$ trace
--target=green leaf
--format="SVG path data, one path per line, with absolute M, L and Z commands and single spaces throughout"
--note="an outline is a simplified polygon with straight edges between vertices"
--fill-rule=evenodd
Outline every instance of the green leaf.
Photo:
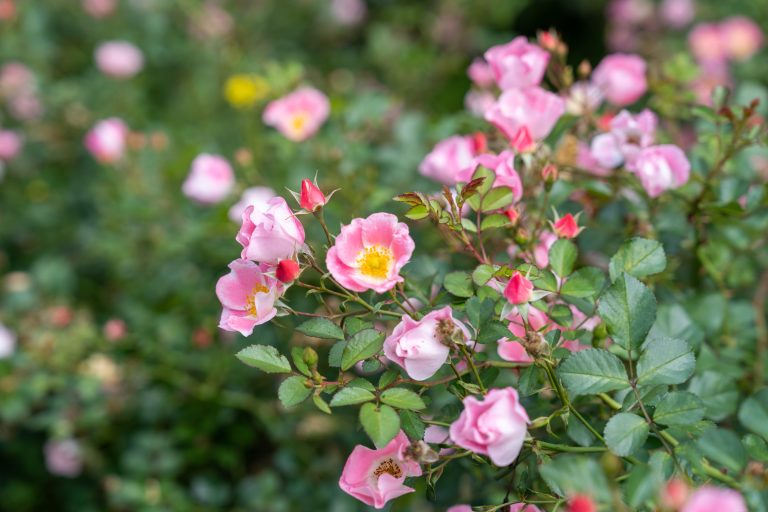
M 424 409 L 426 406 L 421 397 L 416 393 L 410 390 L 403 388 L 392 388 L 383 392 L 380 397 L 381 401 L 389 405 L 400 409 L 417 410 Z
M 688 390 L 694 393 L 700 397 L 704 403 L 706 408 L 706 417 L 716 421 L 719 421 L 729 416 L 735 412 L 739 402 L 739 393 L 735 382 L 730 375 L 724 373 L 712 371 L 705 371 L 705 372 L 695 375 L 688 386 Z
M 339 341 L 332 346 L 329 352 L 328 358 L 329 366 L 337 368 L 341 366 L 341 360 L 343 352 L 347 344 L 345 341 Z
M 457 271 L 447 274 L 443 284 L 446 290 L 453 295 L 459 297 L 471 297 L 474 293 L 472 282 L 472 278 L 470 274 L 466 272 Z
M 378 384 L 378 388 L 385 388 L 396 380 L 399 375 L 399 371 L 392 369 L 390 369 L 381 374 Z
M 366 329 L 357 333 L 350 338 L 343 350 L 341 361 L 341 366 L 342 370 L 346 371 L 359 361 L 366 359 L 375 355 L 381 350 L 385 334 L 374 329 Z
M 762 389 L 745 400 L 740 407 L 738 414 L 738 418 L 743 426 L 768 440 L 768 389 Z
M 400 428 L 400 418 L 394 409 L 386 405 L 382 405 L 377 409 L 376 405 L 372 403 L 365 403 L 360 410 L 360 421 L 365 431 L 377 447 L 380 448 L 384 446 L 396 436 Z
M 297 331 L 308 336 L 326 339 L 344 340 L 344 334 L 341 328 L 330 320 L 325 318 L 313 318 L 304 322 L 297 327 L 296 328 Z
M 465 311 L 469 320 L 470 324 L 479 330 L 484 324 L 490 320 L 494 313 L 494 302 L 489 299 L 482 300 L 477 297 L 470 297 L 465 303 Z
M 559 366 L 558 373 L 569 392 L 574 395 L 585 394 L 593 394 L 622 389 L 628 387 L 629 383 L 626 371 L 622 362 L 619 358 L 606 350 L 598 349 L 588 349 L 574 353 Z
M 510 339 L 514 336 L 505 324 L 495 321 L 493 321 L 484 323 L 477 337 L 477 343 L 484 344 L 495 343 L 500 339 L 505 337 Z
M 423 439 L 426 427 L 423 422 L 416 413 L 406 410 L 400 410 L 401 427 L 407 436 L 412 439 Z
M 659 402 L 655 409 L 653 418 L 656 423 L 672 426 L 677 425 L 688 425 L 693 424 L 699 421 L 704 417 L 705 409 L 704 404 L 699 397 L 692 393 L 685 391 L 676 391 L 668 394 Z
M 670 385 L 685 382 L 692 374 L 695 367 L 695 358 L 688 345 L 685 341 L 671 338 L 657 338 L 647 344 L 637 364 L 638 385 L 647 386 L 662 384 Z
M 612 417 L 606 425 L 604 432 L 606 443 L 611 451 L 617 455 L 622 456 L 629 456 L 639 449 L 645 442 L 649 433 L 649 426 L 645 419 L 631 413 L 619 413 Z
M 321 411 L 327 414 L 333 414 L 330 408 L 328 405 L 319 394 L 315 394 L 312 398 L 315 406 Z
M 279 399 L 285 407 L 292 407 L 306 400 L 312 392 L 312 388 L 305 387 L 306 378 L 298 376 L 292 376 L 284 380 L 281 384 L 278 390 L 278 397 Z
M 746 464 L 748 458 L 746 451 L 737 435 L 733 431 L 716 428 L 712 428 L 703 433 L 697 443 L 698 448 L 711 462 L 725 467 L 735 473 L 740 472 Z
M 628 274 L 624 273 L 607 289 L 600 302 L 598 310 L 607 327 L 608 332 L 614 341 L 627 350 L 636 348 L 640 346 L 648 333 L 655 320 L 656 314 L 656 301 L 652 292 L 638 280 Z
M 601 503 L 606 504 L 611 501 L 610 488 L 607 479 L 603 470 L 596 460 L 585 456 L 564 454 L 546 462 L 539 467 L 539 472 L 550 489 L 556 494 L 563 497 L 579 494 L 589 495 Z
M 569 296 L 579 298 L 593 297 L 601 291 L 605 282 L 605 277 L 602 271 L 594 267 L 585 267 L 578 270 L 569 276 L 561 288 L 561 294 Z
M 623 243 L 615 255 L 611 258 L 609 268 L 610 277 L 612 281 L 616 280 L 623 271 L 637 278 L 639 278 L 662 272 L 666 267 L 666 258 L 664 248 L 658 241 L 639 238 L 634 238 Z
M 485 264 L 481 264 L 473 271 L 472 275 L 472 279 L 474 283 L 478 286 L 483 286 L 492 278 L 495 273 L 495 268 L 491 265 Z
M 559 239 L 549 248 L 549 265 L 559 277 L 566 277 L 571 274 L 572 270 L 577 258 L 578 253 L 576 245 L 569 240 L 563 239 Z
M 481 211 L 486 212 L 498 210 L 504 208 L 509 205 L 514 201 L 514 196 L 512 190 L 507 187 L 501 186 L 492 189 L 482 199 Z
M 311 376 L 310 370 L 306 364 L 303 359 L 304 349 L 301 347 L 293 347 L 291 350 L 291 357 L 294 364 L 298 371 L 306 376 Z
M 375 396 L 371 391 L 358 387 L 345 387 L 338 391 L 331 400 L 330 405 L 331 407 L 335 407 L 358 404 L 373 400 Z
M 506 215 L 502 214 L 493 214 L 487 216 L 482 220 L 481 224 L 481 228 L 484 232 L 486 230 L 504 227 L 509 224 L 509 219 Z
M 409 209 L 404 215 L 408 218 L 412 220 L 420 220 L 426 218 L 429 214 L 429 209 L 424 205 L 416 205 Z
M 263 345 L 252 345 L 237 353 L 236 356 L 242 362 L 250 366 L 255 367 L 267 373 L 291 373 L 291 367 L 287 358 L 279 353 L 275 347 Z

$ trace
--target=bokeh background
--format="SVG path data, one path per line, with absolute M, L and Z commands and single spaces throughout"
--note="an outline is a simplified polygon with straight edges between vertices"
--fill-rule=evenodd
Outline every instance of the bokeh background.
M 283 195 L 317 173 L 324 190 L 340 187 L 326 213 L 331 227 L 376 210 L 400 211 L 389 199 L 405 189 L 434 189 L 415 169 L 436 140 L 482 126 L 482 121 L 464 108 L 468 65 L 489 46 L 555 27 L 570 47 L 570 64 L 597 63 L 606 53 L 620 50 L 673 59 L 680 74 L 702 73 L 688 49 L 688 32 L 697 23 L 739 14 L 752 18 L 768 33 L 768 0 L 661 2 L 650 0 L 217 0 L 0 0 L 0 128 L 24 137 L 21 150 L 0 157 L 0 510 L 17 511 L 352 511 L 365 509 L 338 490 L 336 483 L 347 452 L 365 437 L 343 413 L 329 417 L 307 405 L 287 413 L 276 399 L 276 381 L 239 363 L 233 355 L 249 341 L 217 330 L 220 308 L 213 285 L 239 249 L 233 238 L 239 226 L 227 214 L 244 188 L 267 185 Z M 261 122 L 265 104 L 302 84 L 312 84 L 331 98 L 332 116 L 312 140 L 295 144 Z M 215 206 L 203 206 L 182 195 L 181 186 L 194 157 L 202 151 L 224 155 L 235 167 L 237 193 Z M 100 165 L 84 148 L 83 137 L 96 120 L 120 116 L 131 129 L 129 156 L 117 165 Z M 104 75 L 94 62 L 94 49 L 106 40 L 128 40 L 143 52 L 144 66 L 136 76 L 121 81 Z M 436 505 L 427 502 L 422 491 L 398 501 L 390 510 L 445 510 L 472 482 L 446 473 Z M 728 70 L 750 94 L 764 97 L 768 66 L 765 50 L 759 57 Z M 292 331 L 290 321 L 258 329 L 250 340 L 287 346 L 311 343 Z M 662 4 L 689 4 L 695 10 L 672 17 Z M 315 304 L 297 293 L 290 300 L 309 311 Z M 7 86 L 19 73 L 18 63 L 26 69 L 20 88 Z

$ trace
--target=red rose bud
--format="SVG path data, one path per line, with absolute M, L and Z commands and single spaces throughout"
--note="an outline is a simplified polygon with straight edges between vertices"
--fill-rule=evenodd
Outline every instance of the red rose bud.
M 542 170 L 542 177 L 547 183 L 552 183 L 558 179 L 558 170 L 556 166 L 552 164 L 547 164 Z
M 576 219 L 569 213 L 558 220 L 553 224 L 555 233 L 561 238 L 575 238 L 581 230 L 578 225 Z
M 283 283 L 288 283 L 294 281 L 300 273 L 300 269 L 299 265 L 296 261 L 288 259 L 279 261 L 276 271 L 276 278 Z
M 472 144 L 475 154 L 479 154 L 484 153 L 487 149 L 487 140 L 485 134 L 481 132 L 475 132 L 472 136 Z
M 513 206 L 510 206 L 504 213 L 508 218 L 510 222 L 512 225 L 516 225 L 519 219 L 520 214 L 519 213 Z
M 593 500 L 589 496 L 583 495 L 574 495 L 568 502 L 568 512 L 597 512 L 597 507 Z
M 529 302 L 533 291 L 533 283 L 523 276 L 520 272 L 516 271 L 511 278 L 504 290 L 504 295 L 511 304 L 523 304 Z
M 689 490 L 685 482 L 679 479 L 671 479 L 661 491 L 661 503 L 664 508 L 675 510 L 681 509 L 685 504 L 688 498 Z
M 302 208 L 310 212 L 313 212 L 327 203 L 326 197 L 318 187 L 308 179 L 303 179 L 301 186 L 301 191 L 299 203 Z
M 551 30 L 545 32 L 540 30 L 537 35 L 538 43 L 541 47 L 547 50 L 552 52 L 556 51 L 559 43 L 559 39 L 558 35 L 555 31 Z

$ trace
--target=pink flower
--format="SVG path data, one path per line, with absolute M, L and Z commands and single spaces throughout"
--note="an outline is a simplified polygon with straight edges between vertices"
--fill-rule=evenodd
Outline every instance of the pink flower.
M 534 307 L 530 307 L 528 311 L 528 325 L 530 330 L 542 333 L 545 333 L 554 327 L 554 325 L 550 318 L 542 311 Z M 508 328 L 512 334 L 521 339 L 525 337 L 526 333 L 525 324 L 521 315 L 514 311 L 505 318 L 510 321 Z
M 290 140 L 297 142 L 304 141 L 316 133 L 329 116 L 330 110 L 330 103 L 325 94 L 312 87 L 301 87 L 293 92 L 269 103 L 263 113 L 263 120 L 265 124 L 274 127 Z
M 274 278 L 268 275 L 269 265 L 243 260 L 235 260 L 229 264 L 230 273 L 220 278 L 216 286 L 216 293 L 223 307 L 219 328 L 224 330 L 238 332 L 245 336 L 250 336 L 255 326 L 268 322 L 276 315 L 275 303 L 283 293 L 283 286 Z
M 281 283 L 289 283 L 293 281 L 297 278 L 301 271 L 299 264 L 294 260 L 279 260 L 275 273 L 276 277 Z
M 694 0 L 663 0 L 660 9 L 660 15 L 662 20 L 668 25 L 674 28 L 682 28 L 691 22 L 695 15 L 695 5 Z
M 190 171 L 182 186 L 183 195 L 204 204 L 215 204 L 225 199 L 230 193 L 235 183 L 234 173 L 228 161 L 222 156 L 203 153 L 197 156 L 192 163 Z
M 424 441 L 430 444 L 446 444 L 449 438 L 449 433 L 447 428 L 437 425 L 430 425 L 426 427 L 424 435 Z
M 474 84 L 482 88 L 489 88 L 495 84 L 494 72 L 490 64 L 481 58 L 475 58 L 467 70 L 467 74 Z
M 539 85 L 546 70 L 550 56 L 548 52 L 537 45 L 529 43 L 526 37 L 518 36 L 509 43 L 492 47 L 485 52 L 485 59 L 490 65 L 497 83 L 502 90 L 513 88 L 520 89 Z
M 111 318 L 104 324 L 103 329 L 103 333 L 106 339 L 113 342 L 118 341 L 124 337 L 125 337 L 127 331 L 125 322 L 119 318 Z
M 562 238 L 575 238 L 579 233 L 581 231 L 576 220 L 572 214 L 568 213 L 556 221 L 553 226 L 556 234 Z
M 638 176 L 642 185 L 650 197 L 657 197 L 665 190 L 682 186 L 688 181 L 690 173 L 690 163 L 682 150 L 674 145 L 658 145 L 643 149 L 629 168 Z
M 571 114 L 576 115 L 580 115 L 589 112 L 593 112 L 599 107 L 603 100 L 603 93 L 601 89 L 593 83 L 586 81 L 580 81 L 573 84 L 570 89 L 568 97 L 566 101 L 566 111 Z
M 322 207 L 327 203 L 327 199 L 318 186 L 308 179 L 304 179 L 301 184 L 300 205 L 304 210 L 311 212 Z
M 511 304 L 523 304 L 529 302 L 531 298 L 533 290 L 533 286 L 532 282 L 523 276 L 519 271 L 515 271 L 511 277 L 504 290 L 504 295 Z
M 469 182 L 477 167 L 482 166 L 491 170 L 496 174 L 493 187 L 506 187 L 511 188 L 515 201 L 519 201 L 523 195 L 522 182 L 514 167 L 514 160 L 515 156 L 512 151 L 506 150 L 496 155 L 487 153 L 477 156 L 474 160 L 473 165 L 463 170 L 458 176 L 458 181 L 463 182 Z
M 681 510 L 681 512 L 747 512 L 747 508 L 744 500 L 740 493 L 735 490 L 710 486 L 702 486 L 694 491 L 690 499 Z
M 596 176 L 607 176 L 611 174 L 612 170 L 602 166 L 596 157 L 592 153 L 590 146 L 580 141 L 577 146 L 576 165 Z
M 715 23 L 700 23 L 694 27 L 688 36 L 688 43 L 695 58 L 700 61 L 707 62 L 723 62 L 727 59 L 726 50 L 721 39 L 721 34 L 719 25 Z
M 521 128 L 527 128 L 532 138 L 538 140 L 545 138 L 565 111 L 565 101 L 559 96 L 538 87 L 534 87 L 523 90 L 513 89 L 507 90 L 501 95 L 492 108 L 486 112 L 485 119 L 502 131 L 507 138 L 511 140 L 515 138 Z
M 634 115 L 627 111 L 623 110 L 611 119 L 610 124 L 611 133 L 616 139 L 624 159 L 628 162 L 632 162 L 640 150 L 653 144 L 655 140 L 655 134 L 658 122 L 657 116 L 650 109 L 645 109 L 638 114 Z
M 548 252 L 551 247 L 558 238 L 555 234 L 548 232 L 542 232 L 539 236 L 539 242 L 534 249 L 534 258 L 536 266 L 540 268 L 544 268 L 547 267 L 549 262 L 548 257 Z
M 673 478 L 672 480 L 668 481 L 661 491 L 660 496 L 661 505 L 665 508 L 674 510 L 678 510 L 684 506 L 689 496 L 689 489 L 686 483 L 682 480 L 678 478 Z
M 121 119 L 115 117 L 97 122 L 91 130 L 86 134 L 85 141 L 85 147 L 98 162 L 105 164 L 111 164 L 121 159 L 124 153 L 129 130 L 127 126 Z
M 492 107 L 496 100 L 494 94 L 488 91 L 483 91 L 472 89 L 466 93 L 464 100 L 464 105 L 467 110 L 474 115 L 479 117 L 483 117 L 486 111 Z
M 23 144 L 24 137 L 17 132 L 10 130 L 4 130 L 0 129 L 0 161 L 10 162 L 12 160 L 17 156 L 21 149 Z
M 228 213 L 228 217 L 235 222 L 241 222 L 243 213 L 248 206 L 254 206 L 254 209 L 263 212 L 268 208 L 268 201 L 277 195 L 273 189 L 266 187 L 252 187 L 243 191 L 241 198 L 238 202 L 231 207 Z
M 305 235 L 303 227 L 283 198 L 278 196 L 270 199 L 264 204 L 248 206 L 243 213 L 241 227 L 235 239 L 243 246 L 242 258 L 259 262 L 274 263 L 282 259 L 290 259 L 300 250 L 304 243 Z
M 525 348 L 520 342 L 506 339 L 507 338 L 501 338 L 497 344 L 497 352 L 500 358 L 506 361 L 525 364 L 534 362 L 534 358 L 528 354 Z
M 763 45 L 764 41 L 764 36 L 759 26 L 752 20 L 743 16 L 733 16 L 724 20 L 719 26 L 720 34 L 727 56 L 731 59 L 738 61 L 743 61 L 748 59 L 754 55 Z
M 63 439 L 65 440 L 49 441 L 44 446 L 45 463 L 49 472 L 54 475 L 72 478 L 77 476 L 81 473 L 83 463 L 82 450 L 79 442 L 74 439 Z
M 729 64 L 725 61 L 706 61 L 700 63 L 700 74 L 691 85 L 699 103 L 705 105 L 712 105 L 712 94 L 715 88 L 719 86 L 732 86 L 732 79 Z
M 0 359 L 5 359 L 10 357 L 14 354 L 16 347 L 16 335 L 10 330 L 1 324 L 0 325 Z
M 612 133 L 601 133 L 592 139 L 589 152 L 599 168 L 612 169 L 619 166 L 624 161 L 624 157 L 617 139 Z
M 113 13 L 117 6 L 117 0 L 81 0 L 82 7 L 86 12 L 89 15 L 95 18 L 102 18 L 108 16 Z
M 450 306 L 429 313 L 420 320 L 413 320 L 409 315 L 405 315 L 384 342 L 384 353 L 386 357 L 406 370 L 407 374 L 415 380 L 423 381 L 433 376 L 446 361 L 450 351 L 449 340 L 444 339 L 457 329 L 461 331 L 464 340 L 469 340 L 471 335 L 466 327 L 461 322 L 454 320 Z
M 520 403 L 517 391 L 511 387 L 491 389 L 482 401 L 470 395 L 463 399 L 464 409 L 457 420 L 451 424 L 449 431 L 452 441 L 459 446 L 475 453 L 488 455 L 493 463 L 498 466 L 507 466 L 518 456 L 524 441 L 529 421 L 528 415 Z
M 524 126 L 519 129 L 515 135 L 510 141 L 510 146 L 519 153 L 524 153 L 533 152 L 536 148 L 536 144 L 531 135 L 529 128 Z
M 384 293 L 403 280 L 399 273 L 403 266 L 408 263 L 415 247 L 415 243 L 409 234 L 408 225 L 397 222 L 397 217 L 388 213 L 375 213 L 366 218 L 355 218 L 351 224 L 342 227 L 333 247 L 327 253 L 326 264 L 333 277 L 343 286 L 351 290 L 360 292 L 372 289 L 379 293 Z
M 0 93 L 10 97 L 22 94 L 35 87 L 35 76 L 29 67 L 19 62 L 12 61 L 4 64 L 0 70 Z
M 592 76 L 592 82 L 602 89 L 607 100 L 615 105 L 620 106 L 628 105 L 638 100 L 647 91 L 646 70 L 646 61 L 638 55 L 617 53 L 606 56 L 595 69 Z
M 362 0 L 331 0 L 331 13 L 335 21 L 342 25 L 349 26 L 353 26 L 358 24 L 363 21 L 367 13 L 367 8 L 365 2 Z
M 473 168 L 474 159 L 481 150 L 475 137 L 471 135 L 461 136 L 456 135 L 448 138 L 438 143 L 419 165 L 419 171 L 422 175 L 447 185 L 454 185 L 460 181 L 460 177 L 465 175 L 467 169 Z
M 564 348 L 568 350 L 573 353 L 588 349 L 593 347 L 585 345 L 576 340 L 565 340 L 561 342 L 560 347 Z
M 542 512 L 536 505 L 520 503 L 510 505 L 509 512 Z
M 141 50 L 130 42 L 122 41 L 109 41 L 99 45 L 94 54 L 97 66 L 102 73 L 114 78 L 129 78 L 137 74 L 143 68 L 144 62 L 144 58 Z
M 410 444 L 409 440 L 401 430 L 397 436 L 384 447 L 380 449 L 370 449 L 361 445 L 356 446 L 346 461 L 339 483 L 342 490 L 366 504 L 379 509 L 383 508 L 387 502 L 415 490 L 404 485 L 405 477 L 421 476 L 422 472 L 419 464 L 413 461 L 404 459 L 401 454 Z
M 463 505 L 455 505 L 450 507 L 445 511 L 448 512 L 472 512 L 472 507 L 469 505 L 461 504 Z

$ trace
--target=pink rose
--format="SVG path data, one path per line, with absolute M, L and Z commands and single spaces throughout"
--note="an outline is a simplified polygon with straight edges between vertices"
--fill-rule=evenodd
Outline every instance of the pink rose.
M 715 88 L 719 86 L 724 86 L 731 87 L 733 83 L 730 71 L 730 67 L 726 61 L 704 61 L 700 63 L 700 74 L 691 85 L 696 95 L 698 103 L 711 106 L 712 104 L 712 94 Z
M 445 334 L 441 334 L 441 330 L 452 330 L 459 329 L 462 333 L 464 340 L 469 340 L 471 336 L 469 331 L 461 322 L 454 320 L 450 306 L 429 313 L 420 320 L 415 320 L 406 314 L 384 342 L 384 353 L 386 357 L 406 370 L 407 374 L 415 380 L 422 381 L 432 377 L 446 361 L 450 351 L 450 347 L 443 338 Z
M 81 0 L 82 7 L 86 12 L 89 15 L 95 18 L 102 18 L 108 16 L 113 13 L 117 6 L 117 0 Z
M 511 277 L 504 290 L 504 295 L 511 304 L 523 304 L 528 302 L 531 300 L 533 289 L 533 285 L 531 281 L 526 278 L 519 272 L 515 271 Z
M 137 74 L 143 68 L 144 58 L 141 50 L 130 42 L 122 41 L 109 41 L 99 45 L 96 50 L 94 55 L 97 66 L 102 73 L 114 78 L 129 78 Z
M 590 496 L 582 494 L 575 494 L 568 499 L 567 512 L 598 512 L 597 504 L 594 501 Z
M 566 111 L 571 114 L 576 115 L 581 115 L 588 112 L 593 112 L 599 107 L 603 100 L 603 93 L 601 89 L 593 83 L 586 81 L 580 81 L 573 84 L 570 89 L 568 97 L 566 101 Z
M 617 138 L 611 133 L 601 133 L 593 138 L 591 142 L 589 152 L 599 168 L 612 169 L 619 166 L 624 160 L 624 156 L 619 145 Z
M 105 164 L 111 164 L 121 159 L 124 153 L 129 130 L 126 124 L 120 119 L 115 117 L 97 122 L 91 130 L 86 134 L 85 141 L 85 147 L 98 162 Z
M 592 76 L 593 83 L 602 89 L 607 100 L 615 105 L 620 106 L 628 105 L 638 100 L 647 91 L 646 70 L 646 61 L 638 55 L 616 53 L 606 56 L 595 69 Z
M 759 26 L 752 20 L 743 16 L 732 16 L 721 22 L 719 27 L 721 39 L 726 53 L 729 58 L 738 61 L 743 61 L 748 59 L 754 55 L 764 44 L 764 36 Z
M 494 72 L 490 64 L 481 58 L 475 58 L 467 70 L 467 74 L 474 84 L 482 88 L 488 88 L 494 85 L 495 81 Z
M 264 204 L 248 206 L 243 213 L 241 227 L 235 239 L 243 246 L 242 258 L 264 263 L 276 263 L 282 259 L 290 259 L 303 247 L 305 236 L 303 226 L 282 197 L 273 197 Z
M 106 339 L 110 341 L 115 342 L 120 340 L 125 337 L 127 330 L 125 322 L 119 318 L 111 318 L 104 324 L 103 329 L 103 333 Z
M 509 512 L 542 512 L 536 505 L 520 503 L 510 505 Z
M 12 160 L 17 156 L 21 149 L 23 144 L 24 137 L 17 132 L 10 130 L 4 130 L 0 129 L 0 161 L 10 162 Z
M 470 505 L 466 505 L 462 504 L 463 505 L 455 505 L 450 507 L 445 511 L 448 512 L 472 512 L 472 508 Z
M 51 474 L 64 477 L 73 478 L 79 475 L 82 470 L 83 461 L 82 450 L 79 442 L 74 439 L 63 439 L 65 440 L 49 441 L 44 445 L 44 452 L 46 467 Z
M 533 331 L 545 333 L 554 327 L 554 325 L 550 318 L 542 311 L 534 307 L 530 307 L 528 311 L 528 327 Z M 512 334 L 521 339 L 525 337 L 526 333 L 526 325 L 521 315 L 515 311 L 505 318 L 510 321 L 508 328 Z
M 727 58 L 726 49 L 721 40 L 721 34 L 719 25 L 715 23 L 700 23 L 694 27 L 688 36 L 688 43 L 695 58 L 700 61 L 707 62 L 724 62 Z
M 531 137 L 536 140 L 542 140 L 549 134 L 565 110 L 565 100 L 559 96 L 538 87 L 534 87 L 523 90 L 513 89 L 506 90 L 485 114 L 485 119 L 502 131 L 508 139 L 513 140 L 522 128 L 528 128 Z
M 506 338 L 501 338 L 497 344 L 497 352 L 500 358 L 506 361 L 517 363 L 526 364 L 534 362 L 534 358 L 530 356 L 523 345 L 517 341 L 509 340 Z
M 277 195 L 273 189 L 266 187 L 252 187 L 243 191 L 241 198 L 238 202 L 231 207 L 228 213 L 228 217 L 235 222 L 241 222 L 243 213 L 248 206 L 254 206 L 255 210 L 265 211 L 268 206 L 268 201 Z
M 223 307 L 219 328 L 224 330 L 238 332 L 245 336 L 250 336 L 255 326 L 268 322 L 277 314 L 275 303 L 283 293 L 284 287 L 274 278 L 267 274 L 272 268 L 265 264 L 259 264 L 244 260 L 235 260 L 229 264 L 230 273 L 220 278 L 216 286 L 216 293 Z
M 734 490 L 705 485 L 695 490 L 689 500 L 681 510 L 681 512 L 747 512 L 747 507 L 743 498 L 740 493 Z
M 642 185 L 650 197 L 657 197 L 665 190 L 682 186 L 688 181 L 690 173 L 690 164 L 684 152 L 678 147 L 674 145 L 659 145 L 649 147 L 640 151 L 629 169 L 637 175 Z
M 0 70 L 0 93 L 10 97 L 25 93 L 30 89 L 35 87 L 35 78 L 33 73 L 29 67 L 19 62 L 12 61 L 4 64 Z
M 474 159 L 481 150 L 475 137 L 471 135 L 461 136 L 456 135 L 448 138 L 438 143 L 419 165 L 419 171 L 422 175 L 447 185 L 454 185 L 460 181 L 460 176 L 464 176 L 465 172 L 473 166 Z
M 600 165 L 600 163 L 591 150 L 590 146 L 580 141 L 577 146 L 576 165 L 596 176 L 607 176 L 611 174 L 611 170 Z
M 458 177 L 460 182 L 469 182 L 477 167 L 482 166 L 495 172 L 496 177 L 493 186 L 496 187 L 506 187 L 511 188 L 515 201 L 519 201 L 523 193 L 522 182 L 519 175 L 514 167 L 514 160 L 515 156 L 512 151 L 506 150 L 496 155 L 488 153 L 477 156 L 474 160 L 473 164 L 459 173 Z
M 335 21 L 341 25 L 352 26 L 356 25 L 363 21 L 367 13 L 367 8 L 365 2 L 362 0 L 331 0 L 331 13 Z
M 403 266 L 408 263 L 415 248 L 415 244 L 409 233 L 407 224 L 398 222 L 396 216 L 388 213 L 375 213 L 364 219 L 360 218 L 355 219 L 348 225 L 342 226 L 340 234 L 336 238 L 334 246 L 329 249 L 326 259 L 327 268 L 335 279 L 343 286 L 351 290 L 360 292 L 372 289 L 379 293 L 384 293 L 403 280 L 399 273 Z
M 293 92 L 269 103 L 263 112 L 263 122 L 269 126 L 274 127 L 290 140 L 296 142 L 304 141 L 316 133 L 329 116 L 330 110 L 330 103 L 326 95 L 313 87 L 301 87 Z
M 405 477 L 421 476 L 422 472 L 418 463 L 403 458 L 402 453 L 410 444 L 409 440 L 401 430 L 397 436 L 381 449 L 370 449 L 361 445 L 355 447 L 346 462 L 340 478 L 339 485 L 342 490 L 366 504 L 379 509 L 383 508 L 387 502 L 400 496 L 414 491 L 414 489 L 404 485 Z
M 467 111 L 478 117 L 483 117 L 486 111 L 492 107 L 496 100 L 494 94 L 488 91 L 484 91 L 472 89 L 466 93 L 464 100 L 464 105 Z
M 695 15 L 695 5 L 694 0 L 663 0 L 660 9 L 660 18 L 669 26 L 675 28 L 682 28 L 691 22 Z
M 529 43 L 526 37 L 520 35 L 508 43 L 492 47 L 485 52 L 485 59 L 490 65 L 497 83 L 502 90 L 513 88 L 521 89 L 539 85 L 546 70 L 550 56 L 548 52 L 537 45 Z
M 688 486 L 684 481 L 678 478 L 674 478 L 667 482 L 660 492 L 660 500 L 662 507 L 667 509 L 678 510 L 682 508 L 688 500 L 690 493 Z
M 616 138 L 624 159 L 628 162 L 633 161 L 640 149 L 648 147 L 654 143 L 655 139 L 655 134 L 658 122 L 657 116 L 650 109 L 645 109 L 638 114 L 632 114 L 624 109 L 610 120 L 610 133 Z
M 300 206 L 305 210 L 309 212 L 313 212 L 318 209 L 323 207 L 327 203 L 328 199 L 319 188 L 317 185 L 308 179 L 304 179 L 301 183 L 301 190 L 299 200 Z
M 222 156 L 203 153 L 197 156 L 192 163 L 190 171 L 182 186 L 183 195 L 204 204 L 215 204 L 225 199 L 230 193 L 235 183 L 234 173 L 228 161 Z
M 498 466 L 507 466 L 516 459 L 522 447 L 529 421 L 527 413 L 520 403 L 517 391 L 511 387 L 491 389 L 482 401 L 470 395 L 463 399 L 464 409 L 457 420 L 451 424 L 449 431 L 452 441 L 459 446 L 478 454 L 488 455 L 493 463 Z

